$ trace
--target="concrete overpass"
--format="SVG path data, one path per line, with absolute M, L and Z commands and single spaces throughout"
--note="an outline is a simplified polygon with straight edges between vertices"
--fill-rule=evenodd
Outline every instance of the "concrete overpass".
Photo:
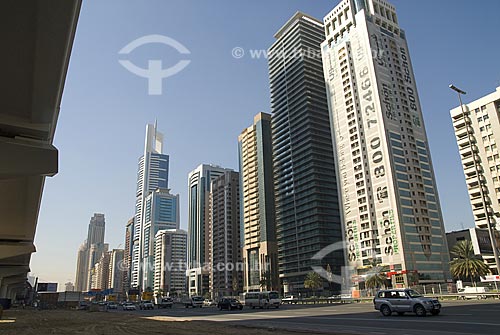
M 0 298 L 15 298 L 16 294 L 24 290 L 31 256 L 35 252 L 34 239 L 45 177 L 55 175 L 58 171 L 58 150 L 52 146 L 67 69 L 81 4 L 81 0 L 1 0 L 0 5 L 0 69 L 0 247 Z

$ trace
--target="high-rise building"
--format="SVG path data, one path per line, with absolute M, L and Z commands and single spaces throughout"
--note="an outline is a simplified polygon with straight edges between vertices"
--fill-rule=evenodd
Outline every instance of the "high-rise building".
M 163 153 L 163 134 L 157 131 L 156 125 L 147 124 L 144 153 L 139 159 L 137 179 L 136 206 L 133 234 L 130 286 L 136 288 L 146 289 L 154 287 L 154 236 L 160 229 L 177 229 L 179 225 L 179 199 L 177 195 L 170 195 L 168 187 L 169 156 Z
M 240 216 L 240 242 L 242 249 L 242 259 L 244 266 L 243 291 L 279 290 L 278 267 L 274 193 L 271 126 L 271 115 L 264 113 L 258 113 L 254 118 L 253 125 L 245 129 L 238 137 L 240 176 L 240 201 L 241 205 Z M 261 285 L 264 280 L 267 285 Z
M 328 269 L 328 265 L 334 273 L 338 273 L 344 262 L 342 251 L 332 252 L 321 259 L 313 258 L 320 250 L 334 243 L 341 241 L 342 235 L 332 143 L 322 64 L 320 46 L 324 39 L 323 24 L 316 19 L 298 11 L 275 35 L 276 40 L 268 50 L 272 119 L 273 156 L 279 275 L 283 283 L 285 292 L 302 290 L 305 277 L 312 270 L 312 266 Z
M 209 291 L 209 266 L 207 269 L 209 247 L 207 226 L 208 220 L 208 205 L 211 182 L 221 175 L 226 171 L 231 171 L 230 169 L 226 169 L 218 166 L 202 164 L 188 174 L 188 268 L 186 275 L 188 278 L 188 290 L 190 295 L 203 295 Z
M 129 291 L 130 287 L 131 266 L 132 258 L 132 248 L 133 244 L 134 226 L 134 217 L 133 217 L 127 221 L 125 232 L 125 243 L 123 263 L 123 284 L 122 284 L 124 293 Z
M 497 145 L 500 141 L 500 87 L 496 87 L 496 91 L 479 99 L 463 105 L 464 112 L 460 106 L 451 110 L 451 116 L 461 159 L 476 227 L 488 231 L 488 219 L 492 228 L 492 234 L 488 237 L 491 242 L 491 237 L 499 233 L 495 227 L 500 214 L 500 153 Z M 496 267 L 492 248 L 489 253 L 484 253 L 483 258 L 494 272 Z
M 114 249 L 109 252 L 109 262 L 108 275 L 107 282 L 108 280 L 107 288 L 112 289 L 115 294 L 124 294 L 123 280 L 124 274 L 125 269 L 123 265 L 124 261 L 124 249 Z
M 392 279 L 392 285 L 398 287 L 416 284 L 444 282 L 449 278 L 449 259 L 443 221 L 422 113 L 405 33 L 400 27 L 394 6 L 384 0 L 342 0 L 324 19 L 326 39 L 322 45 L 323 62 L 337 166 L 337 171 L 347 251 L 348 264 L 356 269 L 354 275 L 364 275 L 375 263 L 384 268 Z
M 240 204 L 239 173 L 232 171 L 226 171 L 212 182 L 209 198 L 208 232 L 209 234 L 209 262 L 211 265 L 209 279 L 209 283 L 212 298 L 219 298 L 223 296 L 236 296 L 242 292 L 243 285 L 242 281 L 243 269 L 241 256 L 240 239 Z
M 179 229 L 167 229 L 158 231 L 155 237 L 155 260 L 154 291 L 158 292 L 160 289 L 165 297 L 168 293 L 171 296 L 184 294 L 186 290 L 186 268 L 187 246 L 187 231 Z
M 87 290 L 88 270 L 88 251 L 87 246 L 85 242 L 80 245 L 77 255 L 77 265 L 76 270 L 75 287 L 77 291 L 82 292 Z
M 104 214 L 94 213 L 94 214 L 90 221 L 88 228 L 88 234 L 87 239 L 79 248 L 77 256 L 77 266 L 75 282 L 77 291 L 88 291 L 91 287 L 91 279 L 90 277 L 91 271 L 95 264 L 99 259 L 104 251 L 107 250 L 104 243 L 105 225 L 105 219 Z

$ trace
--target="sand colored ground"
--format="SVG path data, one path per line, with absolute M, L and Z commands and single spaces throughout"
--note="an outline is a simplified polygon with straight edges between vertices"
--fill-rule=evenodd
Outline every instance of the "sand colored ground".
M 143 317 L 130 313 L 116 313 L 61 310 L 31 310 L 14 309 L 5 311 L 0 322 L 0 335 L 32 335 L 58 334 L 62 335 L 77 334 L 85 335 L 110 334 L 122 335 L 143 334 L 151 335 L 156 334 L 195 335 L 202 334 L 216 335 L 223 334 L 250 335 L 264 334 L 283 335 L 299 334 L 295 332 L 291 332 L 273 329 L 264 329 L 252 328 L 230 325 L 220 322 L 196 321 L 177 321 L 173 318 L 159 317 Z

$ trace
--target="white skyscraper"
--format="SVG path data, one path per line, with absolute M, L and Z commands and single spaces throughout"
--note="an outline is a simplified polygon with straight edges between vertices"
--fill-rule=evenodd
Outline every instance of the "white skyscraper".
M 488 231 L 488 224 L 489 219 L 492 230 L 484 244 L 491 247 L 491 237 L 499 235 L 496 223 L 500 214 L 500 153 L 497 146 L 500 141 L 500 87 L 497 87 L 495 92 L 464 105 L 463 114 L 460 106 L 451 110 L 451 115 L 468 190 L 476 227 Z M 492 270 L 496 267 L 492 249 L 491 252 L 482 254 L 483 259 L 487 262 Z M 489 215 L 486 217 L 485 206 Z M 478 179 L 482 186 L 480 190 Z
M 444 227 L 431 158 L 414 76 L 405 34 L 399 26 L 395 8 L 385 0 L 342 0 L 324 19 L 326 40 L 322 45 L 323 62 L 332 128 L 345 237 L 347 244 L 346 256 L 348 264 L 356 268 L 356 275 L 363 275 L 376 263 L 383 267 L 391 278 L 393 286 L 407 286 L 422 283 L 445 282 L 449 277 L 449 259 Z

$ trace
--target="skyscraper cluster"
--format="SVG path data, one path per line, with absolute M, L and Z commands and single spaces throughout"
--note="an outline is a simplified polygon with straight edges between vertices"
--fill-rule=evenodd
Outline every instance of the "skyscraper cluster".
M 187 239 L 187 233 L 180 229 L 179 195 L 171 194 L 168 187 L 169 165 L 169 156 L 163 153 L 163 134 L 157 130 L 157 125 L 147 124 L 144 151 L 138 162 L 135 215 L 126 225 L 124 262 L 126 274 L 123 280 L 125 290 L 132 289 L 168 292 L 176 291 L 180 293 L 185 291 L 185 270 Z
M 201 164 L 187 175 L 187 232 L 180 229 L 179 196 L 171 193 L 168 187 L 169 156 L 163 152 L 163 136 L 154 125 L 147 125 L 144 152 L 138 163 L 135 215 L 127 222 L 125 248 L 122 256 L 125 269 L 122 278 L 123 291 L 134 290 L 218 297 L 233 296 L 250 291 L 276 290 L 284 293 L 309 291 L 303 281 L 314 270 L 324 278 L 323 287 L 336 291 L 362 288 L 367 275 L 377 267 L 385 273 L 390 286 L 401 287 L 430 283 L 444 283 L 450 279 L 448 248 L 430 150 L 405 33 L 400 27 L 395 8 L 384 0 L 342 0 L 322 21 L 298 11 L 275 34 L 275 41 L 268 50 L 271 113 L 258 113 L 250 126 L 242 131 L 238 138 L 239 171 L 210 164 Z M 493 222 L 493 212 L 499 212 L 500 176 L 494 129 L 498 128 L 499 97 L 497 92 L 463 110 L 452 110 L 452 116 L 478 228 L 488 228 L 484 222 Z M 79 252 L 79 268 L 86 268 L 76 286 L 88 288 L 101 279 L 99 265 L 94 275 L 90 270 L 100 257 L 104 265 L 114 256 L 105 252 L 102 239 L 89 229 L 89 237 Z M 489 163 L 478 168 L 472 150 L 479 151 L 480 161 Z M 328 283 L 335 275 L 342 275 L 343 279 Z M 489 180 L 479 187 L 478 177 Z M 473 126 L 473 142 L 467 127 Z

